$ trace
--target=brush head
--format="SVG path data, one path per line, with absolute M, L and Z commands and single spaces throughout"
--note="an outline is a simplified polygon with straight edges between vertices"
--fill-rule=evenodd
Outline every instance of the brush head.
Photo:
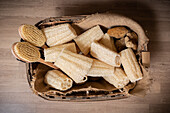
M 27 42 L 16 42 L 18 43 L 14 43 L 12 47 L 12 52 L 15 57 L 23 61 L 28 62 L 35 62 L 39 60 L 40 58 L 40 53 L 38 49 L 39 48 L 34 47 L 34 46 Z
M 36 46 L 41 47 L 45 44 L 46 40 L 46 38 L 42 31 L 37 28 L 37 27 L 33 25 L 29 25 L 26 24 L 22 25 L 21 25 L 18 30 L 20 35 L 22 39 L 27 41 L 31 43 L 32 45 Z

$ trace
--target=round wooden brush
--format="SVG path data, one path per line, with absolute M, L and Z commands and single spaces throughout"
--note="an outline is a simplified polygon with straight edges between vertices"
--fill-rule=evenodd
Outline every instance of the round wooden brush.
M 37 28 L 37 27 L 33 25 L 24 24 L 20 26 L 18 30 L 20 37 L 24 40 L 31 43 L 33 45 L 38 47 L 47 48 L 46 44 L 45 46 L 46 38 L 42 31 Z
M 59 69 L 52 63 L 46 62 L 41 58 L 39 57 L 41 56 L 39 51 L 38 48 L 37 48 L 29 43 L 30 42 L 17 42 L 13 44 L 11 50 L 12 48 L 12 52 L 14 56 L 18 59 L 28 63 L 33 62 L 39 62 L 49 66 L 50 67 L 55 69 Z

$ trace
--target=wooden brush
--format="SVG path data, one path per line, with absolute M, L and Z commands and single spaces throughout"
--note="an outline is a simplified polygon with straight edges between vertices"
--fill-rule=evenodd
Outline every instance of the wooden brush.
M 46 38 L 42 31 L 37 28 L 37 27 L 33 25 L 24 24 L 20 26 L 18 30 L 20 37 L 24 40 L 31 43 L 31 44 L 35 46 L 45 48 L 49 48 L 45 45 L 46 39 Z
M 59 69 L 52 63 L 46 62 L 41 58 L 39 57 L 41 56 L 39 51 L 38 48 L 37 48 L 29 43 L 27 42 L 17 42 L 13 44 L 11 49 L 14 56 L 18 59 L 28 63 L 35 62 L 39 62 L 49 66 L 50 67 L 55 69 Z

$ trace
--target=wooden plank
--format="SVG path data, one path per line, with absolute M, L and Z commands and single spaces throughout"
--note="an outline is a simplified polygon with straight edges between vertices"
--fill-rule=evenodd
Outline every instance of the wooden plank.
M 3 113 L 36 113 L 35 108 L 36 107 L 35 104 L 0 104 L 0 112 Z
M 170 111 L 170 107 L 169 109 L 170 104 L 153 104 L 149 106 L 149 112 L 152 113 L 169 113 Z
M 50 7 L 35 7 L 19 6 L 20 7 L 16 6 L 11 7 L 7 6 L 4 6 L 0 8 L 0 16 L 12 16 L 16 17 L 14 16 L 30 17 L 49 17 L 58 15 L 61 16 L 63 12 L 62 11 L 60 8 Z
M 18 0 L 4 0 L 0 2 L 0 25 L 1 23 L 0 31 L 0 76 L 0 113 L 40 113 L 61 112 L 78 113 L 82 112 L 105 113 L 109 113 L 115 112 L 122 113 L 126 112 L 133 113 L 163 113 L 170 112 L 169 106 L 170 104 L 170 92 L 169 88 L 170 82 L 169 83 L 170 75 L 169 77 L 170 69 L 170 37 L 170 13 L 169 15 L 170 7 L 170 0 L 136 0 L 132 1 L 126 0 L 121 1 L 121 2 L 113 0 L 63 0 Z M 30 24 L 34 24 L 39 21 L 43 19 L 48 17 L 68 15 L 89 14 L 99 12 L 104 12 L 110 10 L 111 12 L 122 14 L 135 20 L 140 23 L 146 32 L 150 40 L 149 46 L 149 50 L 151 53 L 151 62 L 150 73 L 153 79 L 153 83 L 150 92 L 143 98 L 136 97 L 132 96 L 132 97 L 126 99 L 107 101 L 83 102 L 58 102 L 48 101 L 41 98 L 34 94 L 28 85 L 26 75 L 25 64 L 20 62 L 16 61 L 12 54 L 10 50 L 12 43 L 20 40 L 20 38 L 17 30 L 20 25 L 24 23 Z
M 46 104 L 42 104 L 38 106 L 37 105 L 38 112 L 36 113 L 45 113 L 45 111 L 47 111 L 51 112 L 55 111 L 56 108 L 58 112 L 63 113 L 61 112 L 66 113 L 70 112 L 73 113 L 88 113 L 86 112 L 100 113 L 102 111 L 104 113 L 111 113 L 115 112 L 122 113 L 137 113 L 135 112 L 142 113 L 149 113 L 149 105 L 147 104 L 129 104 L 127 107 L 127 104 L 123 104 L 123 102 L 121 106 L 116 103 L 114 103 L 110 101 L 104 101 L 99 103 L 94 102 L 86 103 L 78 103 L 80 104 L 75 103 L 55 104 L 50 103 L 48 108 L 46 108 Z M 69 109 L 63 109 L 65 105 Z M 135 111 L 134 109 L 135 107 Z

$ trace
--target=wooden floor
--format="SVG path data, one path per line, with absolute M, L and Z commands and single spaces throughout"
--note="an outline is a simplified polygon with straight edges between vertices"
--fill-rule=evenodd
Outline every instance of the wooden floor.
M 91 113 L 89 112 L 98 113 L 140 113 L 170 113 L 170 1 L 168 0 L 118 0 L 52 0 L 0 0 L 0 68 L 0 113 L 68 113 Z M 85 102 L 53 102 L 45 100 L 39 97 L 32 93 L 27 82 L 25 68 L 25 64 L 22 63 L 15 60 L 10 50 L 12 43 L 21 40 L 17 31 L 20 24 L 26 23 L 29 24 L 34 24 L 39 21 L 45 18 L 58 16 L 69 15 L 89 14 L 97 12 L 104 12 L 109 10 L 116 13 L 122 14 L 131 18 L 135 20 L 141 24 L 146 31 L 148 36 L 150 40 L 149 46 L 149 50 L 151 53 L 151 64 L 150 73 L 154 80 L 152 88 L 149 94 L 144 98 L 135 97 L 131 97 L 126 99 L 107 101 Z

